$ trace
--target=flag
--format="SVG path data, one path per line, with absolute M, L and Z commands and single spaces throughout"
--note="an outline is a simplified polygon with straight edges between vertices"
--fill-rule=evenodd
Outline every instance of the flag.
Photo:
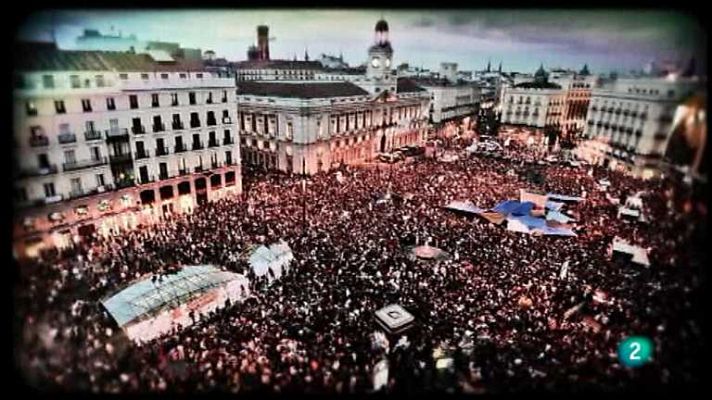
M 559 277 L 560 279 L 564 279 L 566 278 L 568 273 L 569 262 L 568 260 L 563 263 L 563 264 L 560 271 L 560 275 Z

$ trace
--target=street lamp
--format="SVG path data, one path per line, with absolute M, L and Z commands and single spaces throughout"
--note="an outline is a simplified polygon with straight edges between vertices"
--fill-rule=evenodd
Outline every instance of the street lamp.
M 302 226 L 302 236 L 304 237 L 306 233 L 306 160 L 303 156 L 302 171 L 302 207 L 303 211 Z

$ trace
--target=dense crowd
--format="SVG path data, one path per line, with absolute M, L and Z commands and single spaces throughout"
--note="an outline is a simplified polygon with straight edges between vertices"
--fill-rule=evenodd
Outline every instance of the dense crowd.
M 505 150 L 505 159 L 464 155 L 452 163 L 423 158 L 396 164 L 341 168 L 341 180 L 332 172 L 309 177 L 304 188 L 301 177 L 253 171 L 244 174 L 244 197 L 211 202 L 188 215 L 175 215 L 160 224 L 86 243 L 23 266 L 16 290 L 18 331 L 17 360 L 29 383 L 44 389 L 108 392 L 191 391 L 348 393 L 372 391 L 373 367 L 384 357 L 389 362 L 388 392 L 452 391 L 470 393 L 516 391 L 538 389 L 561 390 L 611 389 L 660 383 L 689 384 L 698 380 L 702 335 L 699 312 L 702 265 L 700 238 L 705 232 L 704 216 L 685 188 L 666 180 L 641 181 L 610 171 L 558 165 L 537 165 L 524 148 Z M 146 274 L 169 274 L 177 265 L 212 264 L 247 275 L 252 281 L 253 297 L 200 317 L 197 323 L 141 345 L 129 343 L 98 300 Z M 576 237 L 538 237 L 510 231 L 480 219 L 456 214 L 441 208 L 453 200 L 468 200 L 485 209 L 507 199 L 518 199 L 520 188 L 581 196 L 586 200 L 567 207 L 576 217 Z M 285 239 L 295 253 L 294 265 L 284 277 L 269 285 L 253 276 L 245 255 L 252 245 Z M 386 345 L 374 341 L 374 311 L 395 302 L 415 316 L 415 326 L 405 333 L 407 341 L 393 336 Z M 656 348 L 651 364 L 635 370 L 623 368 L 616 357 L 618 342 L 632 334 L 652 337 Z M 650 249 L 650 268 L 611 261 L 609 247 L 615 235 Z M 609 198 L 624 198 L 642 191 L 647 222 L 621 221 Z M 444 250 L 450 257 L 437 261 L 417 260 L 410 252 L 412 246 L 426 243 Z M 533 183 L 525 172 L 536 168 L 544 182 Z M 438 358 L 452 358 L 450 368 L 436 368 Z M 612 185 L 603 192 L 596 182 L 605 177 Z M 560 276 L 563 263 L 568 264 L 568 275 Z

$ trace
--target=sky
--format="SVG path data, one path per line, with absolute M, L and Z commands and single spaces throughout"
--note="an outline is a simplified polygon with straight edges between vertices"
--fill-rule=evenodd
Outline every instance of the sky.
M 177 41 L 181 46 L 215 51 L 218 56 L 233 61 L 245 60 L 247 47 L 256 43 L 256 25 L 263 24 L 270 26 L 270 58 L 303 59 L 306 48 L 312 60 L 322 53 L 337 55 L 342 52 L 346 62 L 355 66 L 366 61 L 368 47 L 374 42 L 374 24 L 382 17 L 389 23 L 391 43 L 394 49 L 394 65 L 406 62 L 412 65 L 437 70 L 440 62 L 457 62 L 459 70 L 482 70 L 490 59 L 494 69 L 502 61 L 504 71 L 533 72 L 542 62 L 546 68 L 556 67 L 580 69 L 586 62 L 593 73 L 638 70 L 650 61 L 687 60 L 694 55 L 698 65 L 706 65 L 706 34 L 704 28 L 688 15 L 660 10 L 548 10 L 421 10 L 341 10 L 337 9 L 199 10 L 63 10 L 39 12 L 30 16 L 17 32 L 18 38 L 26 40 L 51 40 L 53 27 L 59 48 L 76 48 L 76 38 L 87 28 L 109 33 L 135 34 L 139 40 Z

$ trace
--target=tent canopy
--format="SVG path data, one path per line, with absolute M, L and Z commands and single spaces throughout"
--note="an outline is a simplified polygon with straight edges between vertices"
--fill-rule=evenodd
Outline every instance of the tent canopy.
M 551 200 L 563 202 L 577 202 L 585 200 L 583 199 L 585 198 L 575 196 L 565 195 L 553 193 L 547 193 L 547 198 Z
M 178 305 L 197 294 L 232 281 L 245 280 L 244 276 L 234 273 L 220 270 L 214 266 L 209 265 L 186 266 L 176 273 L 166 276 L 161 280 L 153 282 L 150 275 L 144 277 L 139 281 L 132 284 L 110 297 L 106 298 L 101 302 L 119 326 L 123 326 L 147 314 L 151 314 L 169 305 Z
M 271 269 L 275 278 L 279 278 L 282 272 L 282 268 L 294 259 L 293 253 L 286 242 L 280 241 L 269 246 L 269 247 L 262 245 L 255 249 L 249 258 L 249 263 L 256 276 L 264 276 Z
M 472 202 L 468 201 L 453 201 L 444 208 L 454 211 L 464 212 L 467 213 L 478 214 L 485 211 L 485 210 L 475 206 Z

